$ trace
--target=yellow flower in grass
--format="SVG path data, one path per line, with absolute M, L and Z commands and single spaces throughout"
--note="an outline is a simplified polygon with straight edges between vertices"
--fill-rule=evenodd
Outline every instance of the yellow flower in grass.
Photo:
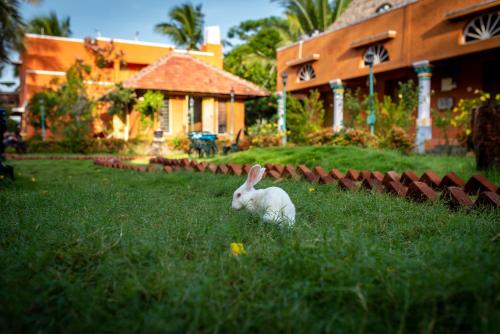
M 314 192 L 317 190 L 313 187 L 310 187 L 309 190 L 310 193 Z
M 31 180 L 32 182 L 36 182 L 36 178 L 34 177 L 32 177 Z
M 0 175 L 0 180 L 3 180 L 4 179 L 4 175 Z
M 244 248 L 243 243 L 234 243 L 234 242 L 230 244 L 230 246 L 231 254 L 234 256 L 238 256 L 243 255 L 246 253 Z

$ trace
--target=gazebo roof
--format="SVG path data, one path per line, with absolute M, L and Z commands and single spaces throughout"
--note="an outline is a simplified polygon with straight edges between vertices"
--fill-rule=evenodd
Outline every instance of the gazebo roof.
M 128 88 L 159 90 L 175 92 L 208 94 L 219 95 L 229 95 L 231 89 L 234 89 L 235 96 L 246 97 L 250 97 L 265 96 L 270 95 L 266 91 L 254 84 L 196 58 L 190 55 L 171 52 L 150 65 L 144 68 L 135 75 L 124 81 L 124 86 Z

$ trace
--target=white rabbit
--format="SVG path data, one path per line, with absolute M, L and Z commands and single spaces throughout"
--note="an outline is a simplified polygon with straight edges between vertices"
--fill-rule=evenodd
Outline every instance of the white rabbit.
M 292 226 L 295 221 L 295 208 L 288 194 L 282 189 L 278 187 L 271 187 L 257 190 L 253 188 L 262 178 L 266 170 L 259 165 L 254 165 L 249 171 L 246 182 L 234 192 L 232 203 L 232 208 L 238 210 L 244 207 L 248 210 L 253 213 L 262 215 L 263 220 L 269 222 L 285 222 Z

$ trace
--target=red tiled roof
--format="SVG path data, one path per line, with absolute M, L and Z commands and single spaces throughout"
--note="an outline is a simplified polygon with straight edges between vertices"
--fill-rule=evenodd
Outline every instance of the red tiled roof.
M 135 75 L 124 82 L 124 86 L 129 88 L 142 89 L 163 90 L 167 91 L 193 93 L 218 94 L 229 95 L 232 87 L 236 96 L 267 96 L 268 94 L 265 90 L 252 83 L 186 54 L 181 54 L 172 52 L 162 57 L 152 64 L 144 68 Z

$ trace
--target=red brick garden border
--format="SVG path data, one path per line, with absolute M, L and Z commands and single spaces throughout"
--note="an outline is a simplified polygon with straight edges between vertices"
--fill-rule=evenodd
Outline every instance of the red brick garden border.
M 441 178 L 433 171 L 428 171 L 418 177 L 414 171 L 408 170 L 400 175 L 394 171 L 383 173 L 376 171 L 365 171 L 350 170 L 344 175 L 338 170 L 325 171 L 320 165 L 310 169 L 304 165 L 295 166 L 290 164 L 284 165 L 268 163 L 264 165 L 266 169 L 265 177 L 273 179 L 289 179 L 298 180 L 303 179 L 311 183 L 324 184 L 332 184 L 337 183 L 340 189 L 351 191 L 363 190 L 372 192 L 385 193 L 417 202 L 434 202 L 439 200 L 451 210 L 464 209 L 500 208 L 500 188 L 482 175 L 474 175 L 466 182 L 452 172 Z M 145 157 L 143 156 L 124 156 L 120 157 L 100 156 L 36 156 L 8 155 L 8 159 L 21 160 L 94 160 L 95 164 L 103 167 L 125 169 L 145 172 L 149 172 L 162 170 L 168 174 L 179 170 L 241 176 L 248 173 L 253 164 L 217 164 L 185 159 L 168 159 L 160 157 L 151 158 L 149 166 L 134 166 L 123 161 Z
M 364 171 L 350 170 L 344 175 L 336 169 L 325 171 L 320 165 L 310 169 L 304 165 L 295 166 L 291 165 L 271 164 L 263 164 L 266 168 L 265 177 L 273 179 L 291 179 L 298 180 L 303 179 L 311 183 L 326 184 L 332 184 L 337 183 L 340 188 L 347 191 L 365 190 L 371 192 L 386 193 L 420 203 L 440 201 L 451 210 L 464 209 L 500 208 L 500 187 L 495 186 L 492 182 L 482 175 L 474 175 L 466 182 L 452 172 L 441 178 L 433 171 L 428 171 L 418 177 L 414 171 L 406 171 L 400 175 L 393 171 L 382 173 L 378 171 Z M 183 170 L 227 175 L 230 174 L 239 176 L 247 174 L 253 164 L 217 164 L 185 159 L 168 159 L 157 157 L 150 159 L 149 167 L 134 167 L 119 161 L 108 159 L 96 159 L 95 163 L 102 166 L 143 171 L 156 171 L 162 169 L 167 173 Z

